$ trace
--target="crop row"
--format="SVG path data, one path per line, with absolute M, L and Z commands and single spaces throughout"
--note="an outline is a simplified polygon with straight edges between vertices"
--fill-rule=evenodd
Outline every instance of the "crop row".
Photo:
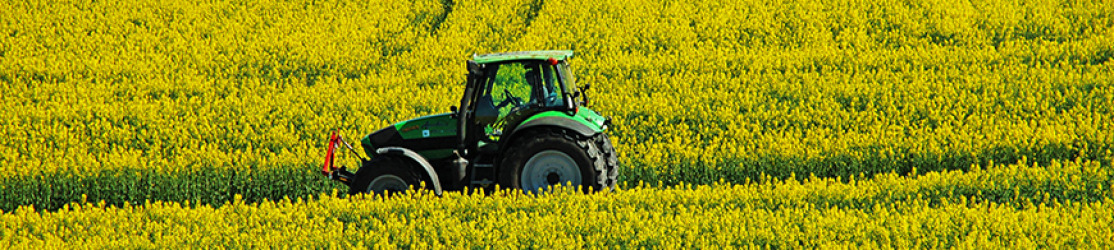
M 975 199 L 1020 206 L 1044 203 L 1092 202 L 1114 197 L 1114 169 L 1098 162 L 1064 162 L 1054 161 L 1046 165 L 1023 162 L 1007 165 L 976 166 L 968 171 L 957 170 L 908 175 L 890 173 L 871 176 L 860 175 L 848 177 L 823 178 L 814 176 L 791 176 L 785 179 L 766 175 L 739 183 L 762 189 L 749 199 L 762 200 L 759 204 L 774 204 L 769 206 L 753 205 L 769 209 L 785 206 L 801 206 L 800 202 L 858 209 L 908 200 L 926 199 L 931 201 L 946 200 L 957 203 L 962 199 Z M 166 201 L 218 207 L 235 197 L 249 203 L 271 200 L 317 197 L 345 186 L 327 181 L 304 169 L 276 169 L 232 170 L 221 168 L 211 168 L 198 171 L 181 171 L 173 173 L 162 173 L 146 169 L 119 170 L 102 172 L 97 175 L 58 174 L 12 178 L 0 184 L 6 195 L 0 198 L 0 211 L 13 211 L 20 207 L 32 207 L 37 210 L 56 210 L 74 202 L 100 201 L 113 206 L 135 206 L 154 201 Z M 640 182 L 626 183 L 620 186 L 665 188 L 664 182 Z M 788 200 L 798 203 L 781 203 L 788 195 L 797 198 Z M 808 192 L 800 193 L 785 193 L 787 189 Z M 740 202 L 754 205 L 750 200 Z
M 307 201 L 300 198 L 251 202 L 239 195 L 220 205 L 203 205 L 191 202 L 146 201 L 140 204 L 109 205 L 105 202 L 79 201 L 52 212 L 37 212 L 30 206 L 0 214 L 0 246 L 17 247 L 46 246 L 129 247 L 219 246 L 234 247 L 312 247 L 465 248 L 484 247 L 507 248 L 686 247 L 851 247 L 944 248 L 951 247 L 1032 248 L 1036 247 L 1111 248 L 1114 199 L 1110 170 L 1095 163 L 1056 163 L 1046 167 L 1015 165 L 969 171 L 937 172 L 911 177 L 883 173 L 867 180 L 840 181 L 833 178 L 809 178 L 732 184 L 694 185 L 685 184 L 662 188 L 643 185 L 607 193 L 586 194 L 562 189 L 541 196 L 502 191 L 490 195 L 450 193 L 441 198 L 418 192 L 389 197 L 361 197 L 337 198 L 335 193 Z

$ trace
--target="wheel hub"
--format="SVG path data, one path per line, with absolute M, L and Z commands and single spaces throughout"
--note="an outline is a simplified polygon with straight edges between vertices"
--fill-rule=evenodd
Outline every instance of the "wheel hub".
M 536 154 L 529 159 L 523 167 L 520 178 L 521 185 L 524 190 L 528 192 L 536 192 L 546 190 L 549 186 L 558 185 L 570 184 L 573 186 L 578 186 L 582 184 L 582 176 L 579 167 L 572 157 L 565 153 L 557 150 L 545 150 Z
M 552 173 L 552 171 L 550 174 L 546 176 L 547 180 L 547 182 L 551 185 L 555 185 L 560 183 L 560 175 L 556 173 Z

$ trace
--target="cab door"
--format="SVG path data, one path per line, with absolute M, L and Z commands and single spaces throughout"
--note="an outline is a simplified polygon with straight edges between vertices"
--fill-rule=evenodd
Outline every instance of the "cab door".
M 511 62 L 493 66 L 489 64 L 487 72 L 488 77 L 483 92 L 477 100 L 477 124 L 483 127 L 483 134 L 485 141 L 493 142 L 498 141 L 501 136 L 524 117 L 537 111 L 541 108 L 547 106 L 545 101 L 549 91 L 545 88 L 546 82 L 541 64 L 536 62 Z

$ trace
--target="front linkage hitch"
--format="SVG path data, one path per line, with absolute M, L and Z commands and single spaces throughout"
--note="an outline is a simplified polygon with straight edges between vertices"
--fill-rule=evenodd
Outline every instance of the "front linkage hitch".
M 322 168 L 322 174 L 331 180 L 338 181 L 346 185 L 350 186 L 356 176 L 355 174 L 347 170 L 345 166 L 336 167 L 334 163 L 335 155 L 335 150 L 338 145 L 343 144 L 348 150 L 359 158 L 362 162 L 367 161 L 358 154 L 350 144 L 343 140 L 342 136 L 337 133 L 337 131 L 333 131 L 329 139 L 325 162 Z

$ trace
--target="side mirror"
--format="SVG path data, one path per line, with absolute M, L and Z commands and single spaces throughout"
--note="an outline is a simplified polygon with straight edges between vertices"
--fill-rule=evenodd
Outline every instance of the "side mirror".
M 458 109 L 454 104 L 454 106 L 450 106 L 451 117 L 453 118 L 457 118 L 458 117 L 457 113 Z
M 589 98 L 586 92 L 591 88 L 591 84 L 589 83 L 585 83 L 584 85 L 579 87 L 579 91 L 573 95 L 577 97 L 583 96 L 582 103 L 583 106 L 589 106 Z
M 578 90 L 573 94 L 573 98 L 577 98 L 581 96 L 582 94 L 586 95 L 587 90 L 591 88 L 591 84 L 590 83 L 586 83 L 583 85 L 578 87 Z

